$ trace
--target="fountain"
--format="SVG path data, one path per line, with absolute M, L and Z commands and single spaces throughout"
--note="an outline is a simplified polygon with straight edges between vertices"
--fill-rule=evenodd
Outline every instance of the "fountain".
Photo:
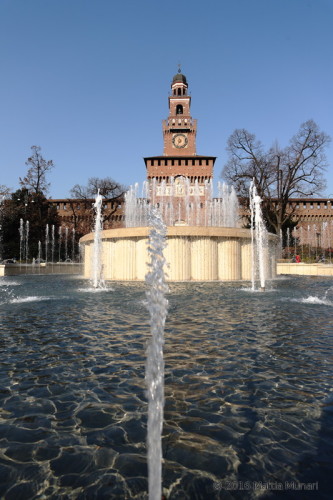
M 38 253 L 37 262 L 40 263 L 41 263 L 42 257 L 42 245 L 41 241 L 38 241 Z
M 147 305 L 150 315 L 150 322 L 151 338 L 146 353 L 146 378 L 148 401 L 147 443 L 148 451 L 148 472 L 149 500 L 161 500 L 162 488 L 162 439 L 164 396 L 164 361 L 163 357 L 164 329 L 167 312 L 168 301 L 164 296 L 169 290 L 165 282 L 163 250 L 165 246 L 166 227 L 158 211 L 152 209 L 150 216 L 152 227 L 149 236 L 149 245 L 148 252 L 150 257 L 149 270 L 146 276 L 147 291 L 146 289 Z
M 24 254 L 24 222 L 22 218 L 20 220 L 19 232 L 20 238 L 20 263 L 22 262 Z
M 252 258 L 252 290 L 255 290 L 256 274 L 259 274 L 260 290 L 264 292 L 267 276 L 267 272 L 266 265 L 267 261 L 268 239 L 268 235 L 263 218 L 261 207 L 262 199 L 258 196 L 256 187 L 254 181 L 251 183 L 249 196 L 250 201 L 251 223 Z
M 29 222 L 27 219 L 26 223 L 25 240 L 25 256 L 26 264 L 28 263 L 29 255 Z
M 62 237 L 62 226 L 59 226 L 58 231 L 58 262 L 61 262 L 61 255 Z
M 64 243 L 65 249 L 65 261 L 67 261 L 68 257 L 68 227 L 65 227 L 65 239 Z
M 252 188 L 252 209 L 255 231 L 238 227 L 232 189 L 220 184 L 219 197 L 213 198 L 211 181 L 168 176 L 157 182 L 152 178 L 144 186 L 142 196 L 137 185 L 127 195 L 126 228 L 102 230 L 102 201 L 98 192 L 95 204 L 96 220 L 94 233 L 83 238 L 86 277 L 96 277 L 96 286 L 102 276 L 116 281 L 111 298 L 105 293 L 94 295 L 84 280 L 56 275 L 43 279 L 37 276 L 4 277 L 0 284 L 1 338 L 5 347 L 0 365 L 1 390 L 1 498 L 114 498 L 143 499 L 160 500 L 162 487 L 169 498 L 183 499 L 257 498 L 271 496 L 299 498 L 311 490 L 311 496 L 323 500 L 331 495 L 330 475 L 332 471 L 332 366 L 329 362 L 332 352 L 331 320 L 333 303 L 331 279 L 306 277 L 276 280 L 271 294 L 246 293 L 249 289 L 231 280 L 258 280 L 262 289 L 275 270 L 275 236 L 267 235 L 269 251 L 264 245 L 266 235 L 260 234 L 260 198 Z M 197 156 L 189 166 L 184 155 L 180 168 L 207 168 Z M 168 293 L 163 268 L 165 262 L 170 263 Z M 147 429 L 145 387 L 148 393 L 148 440 Z M 163 482 L 161 471 L 162 450 L 161 443 L 163 421 Z M 68 229 L 63 240 L 67 258 Z M 252 263 L 256 257 L 257 274 L 252 274 Z M 59 227 L 59 261 L 61 250 L 62 233 Z M 181 74 L 175 84 L 180 85 L 184 78 Z M 40 241 L 38 257 L 43 253 Z M 178 119 L 190 121 L 187 115 Z M 146 455 L 148 445 L 148 474 Z
M 75 228 L 73 228 L 72 231 L 72 249 L 71 256 L 72 262 L 75 262 Z
M 46 265 L 48 262 L 49 244 L 49 224 L 46 224 L 45 237 L 45 259 Z
M 52 263 L 54 263 L 54 259 L 55 243 L 55 227 L 56 226 L 52 225 L 51 230 L 51 259 Z
M 95 202 L 93 206 L 95 210 L 95 216 L 94 237 L 93 246 L 92 261 L 91 265 L 92 269 L 92 283 L 94 288 L 104 288 L 105 286 L 103 275 L 102 247 L 101 235 L 103 228 L 102 206 L 103 198 L 98 189 L 98 193 L 96 197 Z
M 205 183 L 205 201 L 187 179 L 176 180 L 172 178 L 158 186 L 153 182 L 144 184 L 142 192 L 147 196 L 138 197 L 139 185 L 132 186 L 125 196 L 125 211 L 126 227 L 102 231 L 102 260 L 104 279 L 119 281 L 143 281 L 147 270 L 148 216 L 150 207 L 154 206 L 159 210 L 167 228 L 167 244 L 164 253 L 168 266 L 168 281 L 178 281 L 251 280 L 252 272 L 252 242 L 250 229 L 239 228 L 239 208 L 234 189 L 222 184 L 218 185 L 219 197 L 212 198 L 212 182 Z M 79 240 L 84 250 L 84 277 L 91 279 L 93 274 L 94 233 L 90 233 Z M 267 241 L 270 250 L 262 253 L 260 258 L 265 259 L 266 279 L 275 278 L 276 235 L 268 235 Z

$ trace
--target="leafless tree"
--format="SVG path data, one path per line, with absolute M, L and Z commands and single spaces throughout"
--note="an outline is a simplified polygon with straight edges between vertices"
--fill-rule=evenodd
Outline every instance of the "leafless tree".
M 6 199 L 10 195 L 10 191 L 12 191 L 8 187 L 2 184 L 0 184 L 0 201 Z
M 77 184 L 72 188 L 70 192 L 72 197 L 78 199 L 82 199 L 82 200 L 95 198 L 99 190 L 100 194 L 106 199 L 115 199 L 122 196 L 126 190 L 126 188 L 115 181 L 111 177 L 101 178 L 93 177 L 89 178 L 86 186 L 84 186 Z
M 237 192 L 243 200 L 248 200 L 250 182 L 254 179 L 258 192 L 263 201 L 263 211 L 269 229 L 277 234 L 290 223 L 293 212 L 288 205 L 291 198 L 296 197 L 307 197 L 320 194 L 326 185 L 324 174 L 327 166 L 325 150 L 330 141 L 330 137 L 320 130 L 315 121 L 309 120 L 301 125 L 297 134 L 293 136 L 286 148 L 282 149 L 277 145 L 273 146 L 266 152 L 261 142 L 256 140 L 255 136 L 244 129 L 235 130 L 228 140 L 227 150 L 229 154 L 229 159 L 223 170 L 222 175 L 227 181 L 233 183 Z
M 50 184 L 46 180 L 46 173 L 52 169 L 54 165 L 52 160 L 46 161 L 41 154 L 41 147 L 35 145 L 31 147 L 32 155 L 27 159 L 26 164 L 29 168 L 25 177 L 23 178 L 19 178 L 20 184 L 22 187 L 28 189 L 28 191 L 38 194 L 42 193 L 46 195 L 49 189 Z
M 111 220 L 112 216 L 118 209 L 118 205 L 122 203 L 127 188 L 121 185 L 109 177 L 103 178 L 92 177 L 88 179 L 87 185 L 84 186 L 77 184 L 71 189 L 70 193 L 72 198 L 68 200 L 73 216 L 74 226 L 83 234 L 91 230 L 93 222 L 94 214 L 92 201 L 94 200 L 98 192 L 99 191 L 111 208 L 103 211 L 103 216 L 104 222 L 108 222 Z M 78 221 L 81 217 L 81 223 L 79 228 Z M 80 211 L 77 210 L 79 201 L 80 205 Z

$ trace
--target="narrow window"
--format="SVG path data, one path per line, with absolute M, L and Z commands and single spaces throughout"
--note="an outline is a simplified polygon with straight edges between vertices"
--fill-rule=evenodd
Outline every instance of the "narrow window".
M 176 108 L 176 112 L 177 116 L 179 114 L 183 114 L 183 106 L 180 104 L 178 104 Z

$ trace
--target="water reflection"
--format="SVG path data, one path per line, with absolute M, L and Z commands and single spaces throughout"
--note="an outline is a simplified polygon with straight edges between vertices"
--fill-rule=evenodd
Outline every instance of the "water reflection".
M 272 291 L 253 295 L 242 289 L 242 284 L 194 283 L 170 284 L 170 305 L 165 334 L 165 423 L 163 433 L 163 484 L 172 499 L 251 498 L 283 495 L 287 498 L 299 498 L 299 492 L 290 490 L 267 492 L 253 488 L 254 482 L 319 482 L 314 498 L 324 498 L 330 492 L 326 479 L 332 468 L 332 305 L 305 301 L 310 296 L 322 298 L 331 284 L 326 279 L 276 280 Z M 147 498 L 146 435 L 146 405 L 144 378 L 145 352 L 149 329 L 143 284 L 111 284 L 112 291 L 96 294 L 82 291 L 90 285 L 77 278 L 54 276 L 25 276 L 3 279 L 0 288 L 1 389 L 0 394 L 0 495 L 4 498 Z M 243 490 L 240 485 L 250 480 L 250 489 Z

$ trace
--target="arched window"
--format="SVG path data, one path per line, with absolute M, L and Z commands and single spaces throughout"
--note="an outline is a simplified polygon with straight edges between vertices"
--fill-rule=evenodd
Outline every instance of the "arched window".
M 181 88 L 178 88 L 178 95 L 181 95 Z
M 176 108 L 176 112 L 177 116 L 179 114 L 183 114 L 183 106 L 180 104 L 178 104 Z

